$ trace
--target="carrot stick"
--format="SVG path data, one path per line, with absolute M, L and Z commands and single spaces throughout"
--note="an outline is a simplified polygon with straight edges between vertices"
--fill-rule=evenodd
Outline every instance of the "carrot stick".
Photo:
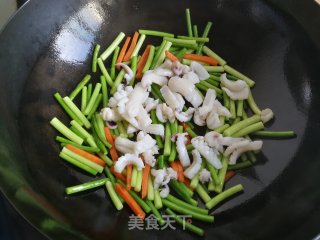
M 122 174 L 115 171 L 114 166 L 113 165 L 111 168 L 110 166 L 110 170 L 116 178 L 122 180 L 120 181 L 126 182 L 126 179 Z
M 224 181 L 226 182 L 232 178 L 235 174 L 235 172 L 231 170 L 229 170 L 228 172 L 227 170 Z
M 126 189 L 129 190 L 131 189 L 131 185 L 132 169 L 132 165 L 130 164 L 131 165 L 127 165 L 127 169 L 126 184 Z
M 142 55 L 139 61 L 137 66 L 137 70 L 136 79 L 141 79 L 142 77 L 142 73 L 150 52 L 150 49 L 151 45 L 148 45 Z
M 191 143 L 191 138 L 189 134 L 185 136 L 187 138 L 186 145 L 192 144 Z
M 176 162 L 178 169 L 178 179 L 180 182 L 184 182 L 185 176 L 184 178 L 183 168 L 180 161 L 176 161 L 177 163 Z
M 178 58 L 174 55 L 168 51 L 166 49 L 165 53 L 166 57 L 173 62 L 178 61 Z
M 104 130 L 106 138 L 106 140 L 113 146 L 110 149 L 110 154 L 111 158 L 113 161 L 117 161 L 118 159 L 118 155 L 117 151 L 115 147 L 114 140 L 110 130 L 108 127 L 105 127 Z
M 125 61 L 129 61 L 131 57 L 133 51 L 137 43 L 138 37 L 139 37 L 139 33 L 137 32 L 135 32 L 132 39 L 130 46 L 123 59 L 124 63 Z
M 127 190 L 118 183 L 115 183 L 115 188 L 118 193 L 125 201 L 129 206 L 135 214 L 143 220 L 144 220 L 146 214 L 145 213 L 139 205 L 134 199 L 128 192 Z
M 195 54 L 185 54 L 183 58 L 191 60 L 199 61 L 210 64 L 210 65 L 214 65 L 214 66 L 218 65 L 218 61 L 215 59 L 211 57 L 207 56 L 203 56 Z
M 188 124 L 187 124 L 183 122 L 181 124 L 183 127 L 184 131 L 187 131 L 185 130 L 189 128 Z
M 142 183 L 141 189 L 142 187 L 141 194 L 141 198 L 144 199 L 147 195 L 148 185 L 148 181 L 150 170 L 150 165 L 148 164 L 146 164 L 144 170 L 143 168 Z
M 131 39 L 131 37 L 127 37 L 125 42 L 120 52 L 117 60 L 116 63 L 121 63 L 123 60 L 128 47 L 129 43 Z M 121 68 L 117 66 L 118 71 Z
M 179 172 L 179 169 L 177 165 L 176 161 L 173 161 L 173 163 L 172 161 L 170 165 L 173 170 L 177 172 L 177 176 Z
M 191 189 L 190 183 L 191 183 L 189 179 L 185 177 L 184 180 L 184 182 L 183 182 L 187 187 Z
M 101 166 L 105 166 L 106 163 L 103 160 L 96 156 L 83 150 L 76 147 L 72 145 L 68 144 L 67 143 L 66 148 L 73 152 L 78 154 L 79 155 L 80 155 L 85 158 Z

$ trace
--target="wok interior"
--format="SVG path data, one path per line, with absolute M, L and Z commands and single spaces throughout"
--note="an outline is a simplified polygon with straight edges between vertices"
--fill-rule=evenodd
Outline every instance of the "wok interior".
M 278 231 L 282 227 L 298 232 L 302 219 L 312 222 L 312 217 L 320 212 L 316 204 L 319 199 L 319 193 L 315 179 L 320 166 L 316 158 L 319 153 L 314 140 L 319 131 L 315 126 L 320 114 L 315 111 L 319 105 L 319 85 L 316 81 L 318 76 L 319 52 L 302 29 L 291 18 L 272 6 L 259 1 L 236 2 L 230 1 L 175 2 L 125 1 L 120 2 L 92 0 L 87 2 L 67 1 L 58 1 L 54 5 L 58 11 L 41 23 L 25 16 L 27 12 L 44 16 L 43 10 L 54 3 L 37 4 L 30 2 L 2 34 L 0 49 L 6 44 L 11 48 L 6 50 L 11 57 L 6 61 L 0 58 L 0 65 L 5 77 L 1 79 L 1 101 L 0 170 L 2 177 L 2 188 L 10 200 L 33 224 L 50 237 L 62 239 L 83 238 L 87 236 L 99 239 L 111 238 L 132 239 L 137 237 L 174 239 L 178 236 L 191 240 L 193 235 L 182 230 L 170 231 L 128 231 L 128 217 L 131 213 L 129 209 L 117 212 L 103 189 L 66 197 L 63 192 L 66 187 L 94 179 L 58 159 L 59 145 L 54 140 L 57 133 L 48 123 L 55 116 L 67 123 L 69 119 L 51 96 L 58 91 L 64 96 L 69 94 L 79 80 L 90 71 L 91 54 L 95 43 L 100 43 L 104 49 L 120 31 L 130 34 L 140 28 L 153 29 L 182 34 L 187 34 L 183 10 L 190 6 L 193 22 L 202 30 L 208 20 L 213 21 L 213 29 L 210 35 L 210 46 L 233 66 L 254 79 L 256 83 L 253 93 L 259 106 L 263 108 L 269 107 L 274 111 L 276 118 L 268 127 L 274 130 L 294 130 L 299 137 L 288 140 L 265 140 L 262 152 L 257 158 L 257 164 L 252 168 L 241 171 L 228 183 L 227 187 L 240 183 L 244 184 L 245 192 L 214 210 L 216 217 L 214 225 L 202 224 L 208 238 L 239 239 L 247 238 L 264 239 L 286 234 Z M 25 20 L 29 25 L 23 30 L 26 42 L 14 45 L 20 35 L 11 29 L 18 26 L 16 22 Z M 309 233 L 314 229 L 314 224 L 308 224 Z M 92 78 L 95 83 L 98 79 L 99 73 Z M 259 233 L 251 230 L 260 228 Z M 150 42 L 160 41 L 149 38 Z M 272 222 L 265 224 L 272 217 Z

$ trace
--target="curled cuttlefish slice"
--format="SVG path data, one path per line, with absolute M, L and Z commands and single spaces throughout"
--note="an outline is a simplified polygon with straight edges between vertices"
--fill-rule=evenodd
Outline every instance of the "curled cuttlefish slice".
M 145 72 L 141 80 L 141 83 L 144 88 L 149 88 L 153 82 L 161 86 L 166 85 L 168 81 L 168 80 L 166 76 L 162 76 L 158 74 L 157 74 L 152 70 L 150 70 Z
M 193 72 L 195 72 L 198 76 L 199 79 L 202 80 L 208 79 L 210 76 L 206 69 L 200 64 L 198 62 L 192 61 L 190 66 Z
M 145 131 L 144 132 L 156 135 L 160 135 L 162 138 L 164 135 L 164 128 L 163 124 L 151 124 L 147 126 L 142 128 L 141 130 Z
M 122 172 L 127 165 L 131 164 L 136 166 L 138 170 L 142 170 L 140 169 L 144 168 L 144 164 L 141 158 L 136 154 L 127 153 L 119 158 L 116 162 L 114 166 L 115 171 L 119 173 L 123 173 Z
M 187 101 L 191 103 L 191 104 L 194 108 L 198 108 L 202 103 L 203 99 L 201 95 L 197 89 L 195 89 L 192 93 L 191 95 L 184 96 Z
M 119 84 L 119 85 L 116 92 L 115 93 L 109 100 L 108 106 L 112 108 L 119 106 L 119 101 L 120 103 L 120 105 L 127 102 L 128 100 L 128 96 L 133 90 L 132 86 L 126 86 L 125 88 L 123 84 Z
M 205 119 L 202 118 L 198 109 L 196 111 L 195 109 L 194 118 L 194 123 L 199 126 L 203 126 L 207 124 L 206 123 Z
M 180 111 L 175 111 L 175 115 L 177 119 L 181 122 L 187 122 L 191 120 L 194 112 L 195 112 L 195 109 L 191 107 L 189 107 L 187 111 L 183 112 L 184 111 L 178 112 Z
M 209 171 L 207 169 L 203 168 L 200 172 L 199 177 L 200 182 L 203 184 L 207 182 L 213 181 L 212 180 L 211 175 Z
M 170 189 L 168 185 L 164 185 L 161 189 L 159 195 L 160 193 L 161 198 L 165 198 L 169 195 L 170 191 Z
M 181 164 L 184 167 L 186 167 L 190 165 L 190 160 L 186 147 L 187 138 L 186 137 L 187 133 L 180 133 L 176 134 L 176 147 Z
M 145 109 L 148 113 L 149 112 L 154 109 L 156 109 L 156 108 L 159 103 L 159 99 L 156 99 L 156 100 L 152 98 L 148 97 L 144 104 Z
M 148 134 L 142 131 L 140 131 L 137 135 L 137 140 L 136 144 L 137 144 L 136 148 L 136 152 L 139 153 L 146 152 L 144 151 L 151 150 L 156 144 L 156 140 L 154 139 Z
M 218 128 L 223 124 L 219 117 L 218 113 L 217 113 L 213 111 L 211 112 L 210 112 L 206 119 L 206 123 L 208 128 L 211 130 Z
M 182 64 L 178 61 L 177 61 L 173 62 L 173 63 L 171 67 L 171 69 L 175 75 L 180 76 L 180 75 L 188 73 L 191 70 L 189 66 Z
M 143 154 L 142 152 L 143 159 L 144 157 L 145 164 L 147 164 L 151 166 L 152 167 L 154 167 L 155 166 L 156 160 L 154 156 L 154 154 L 152 150 L 149 150 L 145 151 Z
M 185 79 L 186 79 L 194 84 L 195 84 L 200 82 L 200 80 L 198 76 L 195 72 L 191 71 L 186 73 L 183 75 L 184 80 Z
M 166 175 L 166 171 L 165 169 L 161 169 L 155 170 L 157 169 L 151 169 L 151 175 L 155 176 L 154 177 L 154 188 L 157 189 L 158 189 L 160 185 L 161 186 L 163 182 Z
M 230 146 L 225 150 L 224 155 L 225 156 L 229 156 L 230 154 L 229 163 L 231 165 L 236 164 L 237 159 L 239 158 L 242 153 L 249 151 L 256 151 L 261 149 L 262 147 L 263 142 L 259 140 L 257 141 L 242 140 L 242 141 L 235 143 Z
M 167 168 L 166 169 L 166 175 L 163 182 L 163 185 L 165 185 L 169 183 L 171 179 L 177 179 L 177 175 L 178 176 L 176 171 L 170 167 L 169 167 Z
M 131 68 L 125 64 L 123 63 L 119 63 L 117 64 L 116 65 L 116 66 L 120 66 L 121 67 L 125 70 L 126 74 L 125 73 L 124 77 L 126 80 L 126 84 L 128 85 L 134 76 L 134 74 Z
M 139 154 L 151 149 L 156 145 L 156 141 L 148 134 L 145 134 L 141 131 L 138 135 L 138 137 L 140 133 L 144 134 L 143 136 L 144 137 L 140 137 L 138 141 L 136 141 L 136 142 L 120 136 L 115 139 L 115 146 L 118 151 L 122 153 L 130 153 Z
M 116 122 L 123 119 L 122 118 L 122 117 L 116 109 L 112 109 L 107 107 L 102 109 L 101 110 L 100 114 L 104 120 L 108 122 L 113 121 L 111 122 Z
M 178 104 L 178 108 L 177 106 L 176 111 L 182 111 L 185 104 L 185 100 L 183 98 L 181 94 L 175 92 L 173 93 L 175 97 Z
M 140 105 L 139 108 L 139 113 L 136 117 L 137 120 L 140 127 L 142 128 L 150 125 L 152 122 L 151 117 L 150 119 L 150 114 L 144 109 L 142 105 Z
M 198 173 L 201 168 L 202 159 L 200 154 L 198 150 L 194 149 L 195 150 L 192 150 L 193 161 L 191 165 L 186 169 L 184 171 L 184 176 L 185 176 L 190 179 L 191 179 Z
M 139 114 L 140 106 L 141 105 L 146 101 L 149 95 L 149 93 L 146 88 L 143 87 L 141 83 L 137 83 L 134 88 L 132 92 L 130 94 L 128 99 L 128 103 L 126 105 L 126 111 L 129 117 L 135 117 Z
M 250 90 L 249 87 L 246 82 L 242 80 L 232 81 L 228 80 L 225 73 L 223 74 L 222 74 L 220 78 L 221 80 L 221 84 L 222 88 L 231 99 L 236 100 L 243 100 L 248 98 Z
M 168 87 L 169 87 L 171 91 L 176 92 L 181 94 L 185 97 L 188 95 L 192 94 L 195 88 L 194 84 L 192 82 L 180 77 L 176 76 L 170 78 L 168 83 Z
M 136 147 L 136 142 L 133 141 L 127 138 L 126 138 L 119 136 L 115 139 L 115 146 L 118 151 L 124 154 L 129 153 L 135 153 Z
M 200 106 L 202 102 L 203 99 L 202 98 L 198 91 L 195 90 L 195 86 L 192 81 L 191 81 L 187 79 L 181 78 L 177 76 L 171 77 L 168 83 L 168 86 L 172 92 L 180 93 L 180 94 L 196 108 Z
M 130 124 L 128 124 L 127 130 L 127 134 L 130 134 L 138 131 L 139 130 Z
M 180 106 L 180 105 L 175 95 L 170 89 L 167 85 L 164 85 L 160 90 L 161 93 L 166 103 L 170 107 L 174 110 L 179 108 Z
M 200 136 L 194 138 L 192 138 L 191 142 L 194 148 L 198 150 L 203 157 L 212 165 L 217 169 L 221 169 L 222 167 L 221 161 L 219 160 L 217 156 L 217 152 L 212 148 L 211 149 L 205 141 L 204 142 L 204 137 Z
M 209 146 L 216 149 L 220 152 L 223 152 L 223 146 L 229 146 L 233 144 L 244 140 L 244 138 L 237 138 L 229 137 L 225 137 L 221 134 L 214 131 L 209 131 L 211 132 L 206 133 L 204 137 L 204 139 Z
M 216 97 L 216 91 L 213 89 L 208 89 L 207 91 L 201 107 L 199 107 L 199 115 L 204 121 L 212 109 L 212 105 L 213 107 Z
M 231 117 L 231 114 L 229 110 L 225 107 L 217 100 L 215 100 L 212 107 L 214 112 L 218 113 L 220 116 Z
M 166 123 L 168 119 L 171 123 L 174 122 L 175 118 L 175 114 L 174 114 L 173 110 L 164 103 L 160 104 L 159 104 L 156 109 L 156 114 L 159 121 L 164 123 L 165 121 Z
M 260 114 L 261 119 L 263 123 L 265 123 L 271 120 L 274 116 L 273 111 L 269 108 L 265 108 L 267 109 L 262 110 Z
M 162 67 L 161 64 L 160 66 L 155 69 L 154 68 L 154 73 L 160 76 L 168 77 L 172 77 L 174 74 L 171 69 L 171 68 Z
M 157 169 L 159 170 L 153 169 L 151 170 L 151 174 L 155 177 L 154 180 L 154 187 L 155 189 L 159 189 L 160 186 L 164 186 L 168 184 L 169 183 L 171 179 L 177 179 L 177 172 L 176 172 L 171 168 L 165 168 L 161 169 Z

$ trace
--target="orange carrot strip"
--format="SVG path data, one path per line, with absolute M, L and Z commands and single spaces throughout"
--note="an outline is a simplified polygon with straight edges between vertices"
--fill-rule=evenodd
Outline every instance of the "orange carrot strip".
M 116 184 L 114 185 L 117 192 L 125 201 L 136 215 L 143 220 L 144 220 L 146 214 L 145 213 L 139 205 L 134 199 L 128 192 L 127 190 L 118 183 L 114 183 Z
M 190 180 L 189 179 L 185 177 L 184 180 L 184 182 L 183 182 L 187 187 L 191 189 L 190 184 Z
M 146 164 L 144 169 L 143 170 L 142 183 L 141 190 L 142 188 L 141 193 L 141 198 L 144 199 L 147 195 L 148 185 L 148 181 L 150 170 L 150 165 L 148 164 Z
M 126 182 L 126 179 L 122 174 L 115 171 L 114 166 L 113 165 L 111 168 L 110 166 L 110 170 L 116 178 L 122 180 L 120 181 Z
M 139 35 L 139 33 L 137 32 L 135 32 L 132 39 L 130 46 L 123 59 L 124 63 L 125 61 L 129 61 L 131 57 L 133 51 L 136 45 Z
M 151 45 L 148 45 L 142 55 L 139 61 L 137 66 L 137 70 L 136 79 L 141 79 L 142 77 L 142 72 L 148 58 L 150 51 L 150 49 Z
M 218 61 L 215 59 L 211 57 L 207 56 L 203 56 L 195 54 L 185 54 L 183 57 L 183 58 L 191 60 L 199 61 L 210 64 L 210 65 L 214 65 L 214 66 L 218 65 Z
M 127 165 L 127 169 L 126 184 L 126 189 L 129 190 L 131 189 L 131 185 L 132 169 L 132 165 L 130 164 L 131 165 Z
M 114 145 L 114 140 L 110 130 L 108 127 L 105 127 L 104 130 L 106 138 L 107 141 L 112 145 Z
M 117 161 L 118 159 L 118 155 L 117 151 L 115 147 L 114 140 L 110 130 L 108 127 L 105 127 L 104 130 L 106 138 L 106 140 L 113 146 L 110 149 L 110 154 L 111 158 L 113 161 Z
M 176 162 L 177 161 L 173 161 L 173 163 L 172 161 L 170 165 L 173 170 L 177 172 L 178 175 L 179 169 L 176 163 Z
M 191 143 L 191 137 L 188 135 L 184 136 L 187 138 L 186 145 L 192 144 Z
M 184 131 L 187 131 L 185 130 L 189 128 L 189 125 L 183 122 L 181 124 L 183 127 Z
M 178 61 L 178 58 L 168 51 L 166 49 L 165 53 L 166 57 L 173 62 Z
M 180 161 L 178 159 L 176 162 L 178 169 L 178 181 L 183 182 L 184 182 L 185 176 L 184 178 L 183 168 Z
M 68 145 L 67 143 L 66 148 L 79 155 L 80 155 L 85 158 L 101 166 L 105 166 L 106 163 L 103 160 L 96 156 L 83 150 L 69 144 Z
M 235 174 L 235 172 L 231 170 L 229 170 L 228 172 L 227 170 L 224 181 L 226 182 L 232 178 Z
M 130 41 L 131 39 L 131 37 L 127 37 L 125 42 L 118 56 L 118 58 L 116 62 L 117 64 L 122 62 L 124 58 L 126 52 Z M 120 68 L 121 67 L 117 67 L 118 71 Z

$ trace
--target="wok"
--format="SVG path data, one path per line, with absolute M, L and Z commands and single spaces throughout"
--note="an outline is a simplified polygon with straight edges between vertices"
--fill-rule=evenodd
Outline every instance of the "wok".
M 208 19 L 214 22 L 210 45 L 233 66 L 252 77 L 257 83 L 253 91 L 257 102 L 262 108 L 269 107 L 275 112 L 275 121 L 267 127 L 276 130 L 295 130 L 298 138 L 286 140 L 266 140 L 255 167 L 240 171 L 227 185 L 243 183 L 245 192 L 213 211 L 216 218 L 214 224 L 200 224 L 206 231 L 205 239 L 312 239 L 319 231 L 320 204 L 320 191 L 318 185 L 320 166 L 318 139 L 320 135 L 319 123 L 320 119 L 320 68 L 319 52 L 320 36 L 319 31 L 320 15 L 319 6 L 314 1 L 263 1 L 257 0 L 237 1 L 225 0 L 207 1 L 87 0 L 55 0 L 31 0 L 19 11 L 2 32 L 0 36 L 0 180 L 1 190 L 20 214 L 50 239 L 192 239 L 197 237 L 191 233 L 181 230 L 148 231 L 128 230 L 129 209 L 117 212 L 102 189 L 68 197 L 64 196 L 64 188 L 92 179 L 64 163 L 58 158 L 59 146 L 54 140 L 56 133 L 48 123 L 54 115 L 66 122 L 67 118 L 51 96 L 58 90 L 63 95 L 69 94 L 77 81 L 90 71 L 91 54 L 95 43 L 100 43 L 104 49 L 120 30 L 129 34 L 139 28 L 154 29 L 182 34 L 186 32 L 184 13 L 185 8 L 190 7 L 193 21 L 202 29 Z

